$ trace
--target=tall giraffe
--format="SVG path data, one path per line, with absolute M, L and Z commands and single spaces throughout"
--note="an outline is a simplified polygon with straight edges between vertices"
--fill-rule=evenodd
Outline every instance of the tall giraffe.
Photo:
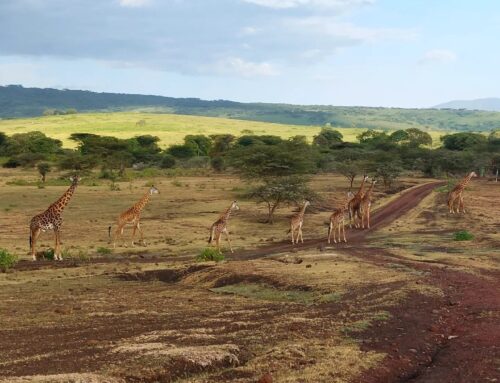
M 239 210 L 239 206 L 237 205 L 237 201 L 233 201 L 228 209 L 226 209 L 212 225 L 210 229 L 210 236 L 207 243 L 211 244 L 215 239 L 216 243 L 217 251 L 221 252 L 220 247 L 220 240 L 222 233 L 224 233 L 229 244 L 231 253 L 235 252 L 233 251 L 229 235 L 227 228 L 227 224 L 231 214 L 233 210 Z
M 119 217 L 117 223 L 117 227 L 114 234 L 113 239 L 113 247 L 116 248 L 116 241 L 117 237 L 122 238 L 123 234 L 124 228 L 127 224 L 133 225 L 132 241 L 131 245 L 134 246 L 134 239 L 136 230 L 139 230 L 141 242 L 144 242 L 144 237 L 143 232 L 140 226 L 141 213 L 149 201 L 151 196 L 154 194 L 159 194 L 159 190 L 155 186 L 151 186 L 141 199 L 135 204 L 130 208 L 122 213 Z M 108 234 L 111 239 L 111 230 L 112 226 L 108 226 Z
M 356 221 L 356 216 L 355 212 L 359 209 L 364 193 L 365 184 L 369 177 L 365 174 L 362 181 L 357 193 L 353 195 L 349 191 L 348 196 L 352 197 L 348 203 L 349 223 L 351 229 L 352 226 L 353 221 L 355 226 L 358 229 L 359 225 Z
M 377 181 L 373 179 L 370 187 L 365 193 L 361 200 L 360 206 L 356 213 L 361 220 L 361 226 L 363 230 L 365 227 L 365 218 L 366 220 L 368 230 L 370 227 L 370 219 L 371 203 L 372 203 L 371 199 L 374 187 Z
M 61 197 L 47 208 L 44 212 L 33 217 L 30 223 L 30 236 L 29 240 L 32 259 L 36 262 L 36 242 L 41 232 L 44 232 L 48 230 L 54 230 L 55 237 L 54 260 L 62 260 L 61 249 L 60 230 L 63 222 L 62 213 L 72 197 L 80 179 L 81 178 L 76 175 L 70 178 L 71 182 L 71 186 L 67 190 Z
M 306 200 L 303 205 L 300 211 L 291 218 L 290 223 L 290 228 L 289 233 L 291 233 L 292 240 L 292 244 L 298 243 L 300 237 L 301 242 L 303 243 L 302 229 L 305 211 L 308 205 L 309 207 L 310 203 L 310 202 Z M 294 235 L 295 231 L 297 231 L 297 235 L 295 239 Z
M 477 174 L 473 171 L 466 176 L 449 192 L 447 202 L 448 207 L 451 214 L 455 214 L 455 206 L 458 202 L 456 213 L 460 213 L 460 208 L 462 209 L 462 213 L 465 213 L 464 203 L 463 196 L 463 192 L 465 188 L 469 182 L 473 177 L 477 177 Z
M 351 198 L 349 196 L 342 205 L 334 211 L 330 217 L 330 221 L 328 231 L 328 243 L 331 244 L 330 240 L 333 233 L 333 239 L 334 243 L 337 243 L 336 236 L 336 230 L 338 230 L 339 244 L 341 241 L 341 231 L 343 231 L 343 238 L 344 242 L 347 242 L 345 234 L 345 213 L 348 208 L 348 205 Z

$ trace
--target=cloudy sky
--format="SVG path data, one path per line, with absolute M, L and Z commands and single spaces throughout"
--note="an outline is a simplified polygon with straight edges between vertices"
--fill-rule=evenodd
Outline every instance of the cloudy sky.
M 138 0 L 0 0 L 0 85 L 19 84 L 26 86 L 49 87 L 215 99 L 312 104 L 425 107 L 449 100 L 499 96 L 500 72 L 500 3 L 496 0 Z

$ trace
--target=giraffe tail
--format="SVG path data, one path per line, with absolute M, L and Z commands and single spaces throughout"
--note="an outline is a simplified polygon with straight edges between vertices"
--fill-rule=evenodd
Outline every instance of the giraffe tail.
M 30 230 L 29 242 L 30 250 L 32 246 L 32 234 Z
M 112 227 L 111 224 L 108 228 L 108 237 L 111 238 L 111 231 Z

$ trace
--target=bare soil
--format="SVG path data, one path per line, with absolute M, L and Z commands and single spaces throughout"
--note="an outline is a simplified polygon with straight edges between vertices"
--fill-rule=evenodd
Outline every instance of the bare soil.
M 418 205 L 426 205 L 438 183 L 430 183 L 406 190 L 379 209 L 373 216 L 371 230 L 348 230 L 348 243 L 327 247 L 324 239 L 310 239 L 295 247 L 284 241 L 236 252 L 225 265 L 193 264 L 187 256 L 167 260 L 158 253 L 123 258 L 115 257 L 56 263 L 47 261 L 20 262 L 0 292 L 0 344 L 3 357 L 0 363 L 0 375 L 8 382 L 243 382 L 255 382 L 266 373 L 277 382 L 500 382 L 500 271 L 494 265 L 498 260 L 498 253 L 481 260 L 480 267 L 470 267 L 470 256 L 460 254 L 459 258 L 431 259 L 406 255 L 404 251 L 417 244 L 438 253 L 445 247 L 436 242 L 423 243 L 419 236 L 441 236 L 452 231 L 453 225 L 428 229 L 441 215 L 424 211 Z M 420 217 L 423 227 L 409 228 L 413 242 L 402 242 L 401 247 L 381 246 L 376 237 L 381 232 L 387 237 L 409 216 Z M 287 294 L 257 299 L 214 293 L 218 287 L 246 285 L 269 286 Z M 487 252 L 498 240 L 493 230 L 489 237 L 479 238 L 474 246 Z M 295 297 L 312 300 L 306 304 L 294 302 Z M 495 231 L 494 221 L 490 224 L 486 215 L 484 221 Z M 469 217 L 456 217 L 468 221 Z

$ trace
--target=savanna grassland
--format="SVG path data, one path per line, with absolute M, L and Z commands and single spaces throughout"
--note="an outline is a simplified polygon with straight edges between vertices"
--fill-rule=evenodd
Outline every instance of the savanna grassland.
M 76 143 L 68 138 L 73 133 L 89 133 L 112 136 L 119 138 L 128 138 L 143 134 L 150 134 L 160 138 L 160 146 L 164 148 L 174 144 L 182 143 L 185 136 L 189 134 L 202 134 L 206 135 L 219 134 L 231 134 L 238 136 L 245 134 L 268 135 L 275 135 L 285 138 L 301 135 L 306 136 L 309 142 L 320 132 L 322 126 L 285 124 L 232 119 L 228 118 L 194 116 L 188 115 L 131 112 L 118 112 L 114 113 L 85 113 L 17 119 L 0 120 L 0 131 L 9 135 L 34 131 L 40 131 L 50 137 L 61 140 L 65 147 L 75 148 Z M 344 141 L 352 142 L 356 141 L 356 136 L 366 129 L 358 128 L 338 128 L 334 128 L 342 133 Z M 439 137 L 449 132 L 434 130 L 427 131 L 433 138 L 434 146 L 440 146 Z M 394 130 L 399 129 L 398 125 L 394 124 Z
M 398 186 L 409 191 L 387 193 L 381 187 L 376 190 L 372 231 L 348 230 L 348 245 L 326 246 L 326 220 L 349 188 L 345 178 L 331 174 L 314 176 L 310 186 L 323 198 L 306 213 L 304 228 L 305 244 L 294 249 L 287 243 L 288 218 L 294 207 L 278 209 L 275 225 L 264 224 L 265 208 L 240 197 L 247 186 L 234 177 L 218 175 L 187 177 L 159 176 L 117 183 L 112 192 L 108 181 L 83 181 L 66 210 L 63 231 L 64 262 L 28 261 L 28 223 L 31 216 L 43 210 L 66 189 L 68 185 L 37 187 L 35 172 L 1 170 L 0 197 L 0 246 L 18 254 L 22 261 L 7 273 L 0 274 L 0 343 L 3 357 L 0 363 L 1 382 L 244 382 L 374 382 L 399 382 L 412 378 L 416 382 L 491 382 L 498 373 L 499 270 L 498 263 L 498 205 L 490 203 L 498 191 L 498 184 L 481 179 L 471 183 L 466 195 L 467 215 L 447 216 L 441 189 L 416 197 L 420 186 L 436 180 L 404 177 Z M 148 247 L 130 245 L 130 228 L 126 233 L 126 242 L 110 253 L 106 227 L 145 192 L 152 182 L 160 189 L 144 211 L 142 221 Z M 241 209 L 232 216 L 229 227 L 235 251 L 223 263 L 197 262 L 193 258 L 206 246 L 210 224 L 233 199 L 238 199 Z M 453 234 L 462 228 L 471 232 L 475 239 L 467 242 L 453 241 Z M 53 245 L 52 234 L 44 233 L 40 243 L 41 251 Z M 403 210 L 395 216 L 393 209 L 397 206 Z M 407 208 L 397 203 L 405 199 Z

